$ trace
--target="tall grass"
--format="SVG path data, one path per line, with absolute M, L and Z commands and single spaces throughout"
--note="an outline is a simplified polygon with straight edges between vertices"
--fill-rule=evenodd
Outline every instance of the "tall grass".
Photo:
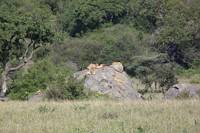
M 105 101 L 100 100 L 96 101 L 86 101 L 64 102 L 49 102 L 39 103 L 17 102 L 0 103 L 0 133 L 196 133 L 200 132 L 200 101 L 196 100 L 178 101 L 149 101 L 123 102 Z

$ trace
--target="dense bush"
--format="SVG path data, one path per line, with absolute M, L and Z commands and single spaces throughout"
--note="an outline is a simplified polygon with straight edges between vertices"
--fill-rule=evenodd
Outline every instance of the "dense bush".
M 145 90 L 142 90 L 142 93 L 155 91 L 156 92 L 160 92 L 164 93 L 170 87 L 176 83 L 177 83 L 177 80 L 175 76 L 175 67 L 169 62 L 165 56 L 161 55 L 162 56 L 151 57 L 135 58 L 132 64 L 128 66 L 127 67 L 127 71 L 130 75 L 134 76 L 139 79 L 140 79 L 143 84 L 145 84 L 146 88 Z
M 146 31 L 150 32 L 149 31 L 153 32 L 158 27 L 162 25 L 163 18 L 166 12 L 166 4 L 167 0 L 130 0 L 128 4 L 128 9 L 129 7 L 127 18 L 130 22 L 131 23 L 137 28 Z
M 68 31 L 71 36 L 75 36 L 78 34 L 80 34 L 93 29 L 97 28 L 104 23 L 108 22 L 112 22 L 114 23 L 118 22 L 123 15 L 126 14 L 125 5 L 125 0 L 114 0 L 116 1 L 110 0 L 83 0 L 85 1 L 79 0 L 74 0 L 76 1 L 69 2 L 67 7 L 65 9 L 64 13 L 60 16 L 60 21 L 63 26 L 63 30 Z
M 46 93 L 46 97 L 49 99 L 58 100 L 63 100 L 67 99 L 71 100 L 78 99 L 86 98 L 87 97 L 84 86 L 82 83 L 73 78 L 69 78 L 67 82 L 66 81 L 62 83 L 58 84 L 50 84 L 49 88 Z
M 39 0 L 41 5 L 47 5 L 51 10 L 54 14 L 60 13 L 63 12 L 65 5 L 66 4 L 68 3 L 66 2 L 70 0 Z
M 151 51 L 147 46 L 144 41 L 147 35 L 143 34 L 143 33 L 131 28 L 131 27 L 118 24 L 112 27 L 107 27 L 102 29 L 95 32 L 89 33 L 83 38 L 79 39 L 70 39 L 66 40 L 66 44 L 54 46 L 55 53 L 53 53 L 54 57 L 52 58 L 57 58 L 61 59 L 61 57 L 62 57 L 64 61 L 69 60 L 70 60 L 77 64 L 79 69 L 84 69 L 88 65 L 91 63 L 97 63 L 110 64 L 114 61 L 120 61 L 124 64 L 130 64 L 134 56 L 149 56 L 150 53 L 151 55 Z
M 165 0 L 134 0 L 130 1 L 124 0 L 87 0 L 83 1 L 79 0 L 76 0 L 72 1 L 67 1 L 63 12 L 61 15 L 59 20 L 63 27 L 63 30 L 67 31 L 72 36 L 86 32 L 86 31 L 95 29 L 102 25 L 102 24 L 110 22 L 115 23 L 113 24 L 120 22 L 128 22 L 132 24 L 136 27 L 145 31 L 153 31 L 158 27 L 162 25 L 163 17 L 165 16 L 167 8 L 167 1 Z M 48 2 L 50 6 L 55 8 L 57 8 L 53 6 L 57 6 L 59 2 L 52 1 Z
M 186 68 L 191 67 L 192 62 L 200 59 L 200 52 L 199 54 L 200 46 L 199 42 L 200 36 L 199 38 L 200 30 L 200 26 L 199 22 L 200 18 L 200 6 L 199 8 L 200 2 L 196 0 L 186 3 L 188 2 L 183 2 L 179 0 L 176 1 L 170 1 L 168 7 L 169 9 L 163 19 L 163 25 L 156 33 L 156 38 L 158 47 L 157 48 L 167 52 L 171 60 Z
M 53 64 L 52 64 L 50 60 L 43 60 L 36 62 L 32 67 L 27 70 L 22 70 L 16 74 L 10 88 L 10 91 L 9 96 L 13 99 L 15 99 L 26 100 L 28 96 L 33 94 L 34 93 L 39 90 L 44 91 L 48 88 L 49 84 L 59 84 L 65 81 L 65 78 L 69 75 L 70 71 L 66 68 L 60 67 L 58 67 Z

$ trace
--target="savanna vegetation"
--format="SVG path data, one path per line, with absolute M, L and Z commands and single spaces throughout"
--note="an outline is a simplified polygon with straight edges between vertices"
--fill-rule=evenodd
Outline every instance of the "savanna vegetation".
M 21 0 L 0 0 L 0 52 L 1 96 L 8 96 L 12 99 L 26 100 L 30 96 L 39 90 L 48 93 L 50 98 L 73 99 L 85 97 L 84 89 L 81 83 L 72 83 L 71 79 L 73 72 L 84 69 L 91 63 L 98 63 L 109 64 L 115 61 L 119 61 L 123 63 L 126 71 L 129 75 L 138 81 L 144 86 L 140 93 L 157 92 L 164 92 L 172 85 L 183 79 L 193 83 L 199 84 L 200 50 L 200 0 L 83 0 Z
M 182 92 L 176 100 L 159 100 L 166 91 L 173 85 L 179 82 L 190 83 L 200 85 L 200 0 L 0 0 L 0 98 L 9 98 L 10 102 L 0 102 L 0 132 L 3 133 L 67 133 L 168 133 L 196 133 L 200 132 L 200 108 L 199 99 L 189 100 L 185 98 L 190 98 L 189 93 Z M 74 80 L 73 73 L 77 71 L 84 70 L 89 64 L 94 63 L 110 65 L 113 62 L 119 62 L 123 63 L 125 72 L 130 76 L 133 81 L 133 86 L 147 100 L 129 101 L 119 101 L 111 99 L 109 96 L 89 91 L 84 88 L 83 82 Z M 47 100 L 43 102 L 21 102 L 29 99 L 39 93 L 44 94 Z
M 200 107 L 199 100 L 177 101 L 146 101 L 116 102 L 105 100 L 107 101 L 96 101 L 79 101 L 59 102 L 35 103 L 31 103 L 23 102 L 16 102 L 0 103 L 1 108 L 0 113 L 0 133 L 10 133 L 14 132 L 27 133 L 53 133 L 57 132 L 62 133 L 86 133 L 90 132 L 97 133 L 198 133 L 200 130 Z

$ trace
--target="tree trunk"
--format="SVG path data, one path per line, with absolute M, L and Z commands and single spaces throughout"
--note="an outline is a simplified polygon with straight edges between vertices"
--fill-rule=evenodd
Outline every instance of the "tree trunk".
M 36 47 L 35 46 L 35 42 L 31 41 L 26 50 L 23 56 L 22 55 L 22 59 L 23 59 L 21 63 L 18 64 L 18 66 L 12 67 L 11 66 L 10 62 L 8 61 L 5 66 L 3 73 L 1 75 L 0 83 L 1 81 L 0 88 L 0 97 L 5 97 L 5 95 L 8 89 L 7 83 L 9 74 L 11 72 L 17 71 L 18 70 L 25 66 L 32 58 L 35 51 L 39 48 L 40 48 L 40 46 Z M 31 46 L 33 47 L 31 52 L 29 52 Z
M 5 68 L 5 69 L 1 75 L 1 86 L 0 93 L 0 97 L 4 97 L 8 89 L 7 82 L 9 70 L 9 68 L 8 63 Z
M 4 97 L 6 92 L 8 88 L 7 87 L 7 76 L 3 75 L 2 80 L 1 78 L 2 82 L 1 88 L 0 97 Z

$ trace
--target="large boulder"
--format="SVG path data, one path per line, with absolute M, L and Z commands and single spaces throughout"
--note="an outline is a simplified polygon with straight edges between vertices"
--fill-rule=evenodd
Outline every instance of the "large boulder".
M 199 98 L 200 88 L 199 89 L 196 85 L 190 84 L 177 84 L 173 86 L 165 93 L 165 97 L 166 99 L 170 99 L 185 98 Z
M 88 69 L 78 72 L 74 74 L 74 77 L 79 80 L 84 80 L 84 86 L 90 90 L 93 91 L 97 92 L 101 94 L 106 94 L 114 98 L 124 100 L 130 100 L 141 99 L 141 95 L 133 88 L 132 83 L 132 82 L 129 77 L 124 71 L 123 69 L 123 65 L 119 62 L 116 62 L 109 66 L 104 65 L 92 64 L 88 66 Z

